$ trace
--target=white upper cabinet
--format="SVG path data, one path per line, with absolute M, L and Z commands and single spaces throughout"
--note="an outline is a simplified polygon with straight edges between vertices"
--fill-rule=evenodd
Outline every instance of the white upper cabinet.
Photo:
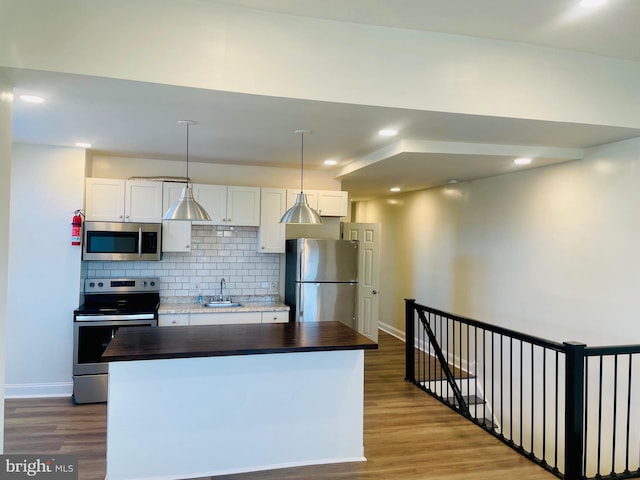
M 207 211 L 212 218 L 211 222 L 194 222 L 194 224 L 205 224 L 239 226 L 260 226 L 260 187 L 227 186 L 194 184 L 193 189 L 194 197 Z
M 135 181 L 125 180 L 125 222 L 131 222 L 152 223 L 161 222 L 164 213 L 162 209 L 163 203 L 163 188 L 161 182 L 143 181 Z
M 332 217 L 344 217 L 348 215 L 348 209 L 349 205 L 348 196 L 348 192 L 342 191 L 308 190 L 303 190 L 310 207 L 318 211 L 321 216 Z M 297 195 L 301 191 L 293 189 L 287 189 L 287 209 L 294 205 Z
M 270 188 L 261 188 L 261 195 L 260 226 L 258 233 L 258 252 L 265 253 L 285 253 L 285 225 L 280 223 L 280 219 L 286 211 L 286 203 L 287 191 L 284 189 Z
M 86 195 L 85 216 L 88 221 L 160 223 L 162 217 L 162 183 L 146 181 L 132 181 L 120 179 L 86 178 Z
M 227 186 L 198 184 L 193 184 L 193 195 L 196 200 L 208 213 L 212 219 L 211 221 L 204 221 L 192 222 L 196 225 L 226 225 L 227 211 Z
M 254 187 L 247 187 L 229 186 L 227 193 L 227 225 L 250 226 L 260 226 L 260 188 Z
M 125 200 L 125 181 L 121 179 L 87 178 L 86 183 L 85 217 L 87 221 L 124 222 Z
M 317 208 L 318 212 L 321 216 L 336 217 L 344 217 L 348 215 L 348 209 L 349 205 L 348 196 L 348 192 L 342 191 L 317 191 Z
M 308 204 L 312 209 L 317 210 L 317 192 L 313 190 L 304 190 L 304 194 L 306 198 Z M 287 189 L 287 209 L 291 208 L 296 202 L 297 196 L 301 191 L 298 189 Z

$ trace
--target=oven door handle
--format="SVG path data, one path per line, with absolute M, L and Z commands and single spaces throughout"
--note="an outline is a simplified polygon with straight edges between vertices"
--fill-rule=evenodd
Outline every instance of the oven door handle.
M 76 322 L 93 322 L 106 321 L 121 320 L 125 321 L 130 320 L 149 320 L 155 318 L 153 314 L 144 313 L 146 314 L 111 315 L 78 315 L 74 318 Z
M 139 230 L 138 247 L 138 256 L 141 257 L 142 255 L 142 227 L 139 227 L 138 230 Z

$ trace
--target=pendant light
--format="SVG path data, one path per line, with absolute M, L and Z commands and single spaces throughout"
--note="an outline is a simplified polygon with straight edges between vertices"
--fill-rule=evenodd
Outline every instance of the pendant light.
M 295 204 L 282 216 L 280 223 L 291 224 L 322 224 L 322 220 L 318 212 L 311 208 L 308 204 L 303 191 L 304 150 L 304 135 L 312 133 L 308 130 L 296 130 L 294 133 L 301 135 L 301 184 L 300 193 L 297 195 Z
M 189 129 L 190 125 L 195 125 L 197 122 L 190 120 L 179 120 L 178 123 L 186 125 L 186 175 L 187 183 L 183 189 L 179 198 L 167 211 L 162 219 L 167 220 L 204 221 L 212 220 L 210 216 L 207 212 L 193 197 L 192 190 L 189 185 L 190 180 L 189 175 Z

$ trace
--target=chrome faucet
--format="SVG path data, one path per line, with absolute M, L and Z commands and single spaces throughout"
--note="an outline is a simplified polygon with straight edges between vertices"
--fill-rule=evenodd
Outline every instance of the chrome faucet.
M 223 289 L 226 283 L 225 279 L 223 277 L 220 282 L 220 291 L 219 300 L 222 301 L 224 300 L 223 293 Z

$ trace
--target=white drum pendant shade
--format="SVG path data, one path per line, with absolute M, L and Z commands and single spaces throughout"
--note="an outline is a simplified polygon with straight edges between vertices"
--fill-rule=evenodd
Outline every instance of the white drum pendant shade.
M 183 189 L 179 198 L 168 210 L 162 219 L 166 220 L 199 221 L 210 221 L 211 218 L 207 211 L 194 199 L 191 188 L 187 184 Z M 197 123 L 191 120 L 181 120 L 177 123 L 186 125 L 186 176 L 188 182 L 189 180 L 189 126 Z

